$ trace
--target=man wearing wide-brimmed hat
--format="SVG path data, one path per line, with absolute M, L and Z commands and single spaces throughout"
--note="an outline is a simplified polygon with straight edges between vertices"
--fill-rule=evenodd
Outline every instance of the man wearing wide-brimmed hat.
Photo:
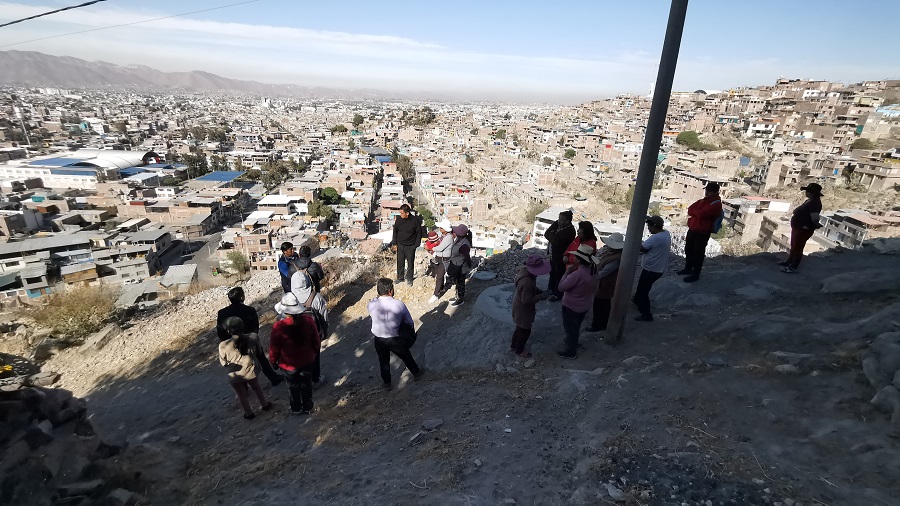
M 791 226 L 790 252 L 787 260 L 778 264 L 783 266 L 783 273 L 795 273 L 802 259 L 805 245 L 816 229 L 821 227 L 819 221 L 822 208 L 821 198 L 823 194 L 821 185 L 813 182 L 801 188 L 805 193 L 807 200 L 795 209 L 790 222 Z
M 540 255 L 535 254 L 529 256 L 515 278 L 514 283 L 515 289 L 512 302 L 512 318 L 516 328 L 513 334 L 510 347 L 510 351 L 522 358 L 528 358 L 532 355 L 524 348 L 531 333 L 533 323 L 536 316 L 536 304 L 548 297 L 549 293 L 541 292 L 536 285 L 536 277 L 550 272 L 551 268 L 550 263 Z

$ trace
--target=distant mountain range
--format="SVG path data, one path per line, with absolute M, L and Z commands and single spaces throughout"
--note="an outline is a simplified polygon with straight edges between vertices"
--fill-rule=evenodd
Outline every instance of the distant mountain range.
M 71 89 L 76 88 L 124 88 L 152 90 L 230 91 L 262 95 L 301 98 L 370 99 L 382 99 L 394 96 L 377 90 L 365 89 L 349 90 L 264 83 L 226 78 L 203 71 L 177 72 L 164 72 L 142 65 L 123 66 L 101 61 L 91 62 L 73 57 L 55 56 L 29 51 L 0 51 L 0 85 L 22 85 Z

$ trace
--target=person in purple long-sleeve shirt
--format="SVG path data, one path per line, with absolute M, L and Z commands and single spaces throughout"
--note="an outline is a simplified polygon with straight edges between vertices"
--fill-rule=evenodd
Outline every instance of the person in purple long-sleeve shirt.
M 577 349 L 581 326 L 586 315 L 592 306 L 595 287 L 595 261 L 592 256 L 593 248 L 587 244 L 583 244 L 576 250 L 570 253 L 578 263 L 568 266 L 559 283 L 558 288 L 563 293 L 562 302 L 562 312 L 563 326 L 566 334 L 563 349 L 557 352 L 558 356 L 568 359 L 575 359 L 577 355 Z
M 377 283 L 377 289 L 378 297 L 370 301 L 367 306 L 372 322 L 373 343 L 378 357 L 381 375 L 386 390 L 390 390 L 392 386 L 390 363 L 390 353 L 392 352 L 400 358 L 416 380 L 420 379 L 424 373 L 415 361 L 411 354 L 409 345 L 399 340 L 400 327 L 403 323 L 414 325 L 412 317 L 404 303 L 394 298 L 394 284 L 389 278 L 380 278 Z

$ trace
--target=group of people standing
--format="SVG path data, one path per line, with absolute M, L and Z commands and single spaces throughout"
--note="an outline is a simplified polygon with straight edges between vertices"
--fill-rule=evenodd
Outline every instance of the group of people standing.
M 268 355 L 258 340 L 259 320 L 256 310 L 244 303 L 244 290 L 238 286 L 228 291 L 229 305 L 218 312 L 216 331 L 219 338 L 219 358 L 247 419 L 256 417 L 249 400 L 252 391 L 264 412 L 273 408 L 258 382 L 259 371 L 275 386 L 288 382 L 291 415 L 309 414 L 313 408 L 312 391 L 325 380 L 321 370 L 321 344 L 328 336 L 327 301 L 321 292 L 325 273 L 321 266 L 312 260 L 310 247 L 295 248 L 288 242 L 282 244 L 278 265 L 284 295 L 275 308 L 278 318 L 272 327 Z M 561 301 L 562 322 L 565 336 L 557 355 L 566 359 L 576 359 L 581 328 L 589 310 L 593 317 L 585 332 L 599 332 L 606 329 L 625 243 L 623 235 L 617 232 L 598 240 L 592 222 L 582 221 L 574 226 L 572 211 L 563 211 L 544 234 L 549 244 L 549 260 L 541 255 L 530 255 L 515 277 L 511 316 L 515 325 L 509 351 L 523 358 L 532 357 L 526 346 L 536 317 L 536 305 L 543 300 Z M 456 296 L 449 305 L 458 306 L 465 302 L 465 278 L 472 266 L 472 235 L 465 223 L 453 226 L 448 220 L 439 221 L 426 237 L 421 218 L 404 205 L 395 221 L 391 246 L 397 255 L 397 283 L 413 281 L 415 252 L 424 237 L 426 251 L 430 254 L 429 273 L 435 277 L 434 293 L 427 303 L 435 303 L 451 286 L 456 288 Z M 414 323 L 406 304 L 394 297 L 394 281 L 382 277 L 376 284 L 377 296 L 368 303 L 373 344 L 384 389 L 392 389 L 390 354 L 396 355 L 417 381 L 425 374 L 409 351 L 417 339 Z M 722 206 L 718 184 L 707 184 L 704 198 L 689 206 L 684 268 L 677 272 L 688 284 L 699 280 L 710 236 L 721 228 Z M 640 245 L 640 275 L 632 300 L 638 310 L 636 321 L 653 322 L 649 292 L 668 267 L 672 238 L 660 216 L 648 216 L 645 222 L 649 235 Z M 814 182 L 802 188 L 808 199 L 793 211 L 790 255 L 781 265 L 785 273 L 797 272 L 805 244 L 820 226 L 822 187 Z M 536 277 L 549 273 L 548 290 L 537 289 Z
M 236 287 L 228 291 L 229 305 L 218 312 L 216 330 L 219 341 L 219 363 L 226 368 L 228 380 L 235 392 L 246 419 L 256 418 L 250 403 L 250 391 L 254 393 L 263 411 L 269 410 L 274 406 L 266 397 L 257 377 L 260 372 L 275 386 L 287 382 L 291 415 L 307 415 L 314 409 L 313 390 L 325 382 L 325 376 L 321 371 L 321 345 L 328 336 L 328 316 L 327 301 L 321 292 L 325 274 L 321 265 L 311 259 L 310 247 L 295 249 L 293 244 L 286 242 L 281 245 L 282 254 L 277 261 L 284 295 L 274 307 L 277 317 L 270 334 L 268 353 L 263 349 L 258 337 L 259 319 L 256 309 L 244 303 L 245 295 L 242 288 Z M 384 387 L 391 389 L 390 354 L 394 353 L 403 361 L 416 381 L 425 373 L 416 363 L 409 350 L 415 341 L 415 331 L 412 318 L 404 303 L 393 298 L 394 286 L 390 279 L 382 278 L 376 283 L 378 296 L 367 304 L 372 320 L 373 345 L 377 355 Z
M 562 348 L 556 352 L 558 356 L 568 359 L 576 359 L 582 324 L 588 312 L 592 311 L 592 320 L 586 332 L 599 332 L 606 329 L 625 241 L 622 233 L 614 233 L 599 239 L 600 247 L 591 221 L 581 221 L 575 228 L 571 211 L 562 211 L 555 222 L 549 226 L 544 235 L 549 245 L 550 261 L 539 255 L 530 255 L 516 277 L 512 308 L 513 319 L 516 326 L 509 350 L 523 358 L 532 356 L 525 348 L 536 313 L 536 304 L 542 300 L 561 301 L 562 322 L 565 335 Z M 641 278 L 633 299 L 639 310 L 638 321 L 652 321 L 653 317 L 650 309 L 649 292 L 654 282 L 661 277 L 666 267 L 671 246 L 671 238 L 660 216 L 651 216 L 645 221 L 651 236 L 642 243 Z M 541 292 L 536 288 L 536 277 L 546 273 L 550 274 L 547 291 Z
M 403 204 L 398 215 L 395 219 L 390 247 L 397 257 L 397 284 L 404 282 L 411 286 L 414 278 L 414 260 L 415 252 L 425 236 L 424 248 L 430 256 L 428 274 L 434 277 L 434 293 L 428 300 L 429 305 L 437 302 L 449 288 L 455 288 L 455 298 L 450 300 L 450 307 L 457 307 L 465 303 L 465 278 L 472 267 L 472 235 L 466 224 L 453 225 L 446 219 L 435 223 L 435 227 L 427 235 L 423 234 L 425 228 L 420 216 L 412 213 L 409 205 Z
M 515 326 L 509 350 L 524 359 L 532 355 L 525 349 L 536 314 L 536 304 L 546 299 L 562 302 L 562 322 L 565 335 L 563 345 L 556 355 L 568 359 L 576 359 L 581 328 L 588 311 L 592 310 L 592 320 L 585 332 L 599 332 L 606 329 L 625 241 L 621 233 L 614 233 L 600 239 L 600 249 L 592 222 L 582 220 L 575 228 L 572 211 L 563 211 L 544 233 L 549 245 L 549 261 L 540 255 L 530 255 L 514 280 L 515 287 L 512 305 L 512 315 Z M 704 189 L 705 196 L 688 207 L 688 231 L 685 238 L 685 266 L 676 274 L 684 276 L 683 281 L 689 283 L 699 281 L 710 237 L 720 229 L 724 218 L 719 184 L 709 182 Z M 653 322 L 649 293 L 655 282 L 662 277 L 668 265 L 672 240 L 661 216 L 648 216 L 645 221 L 649 235 L 641 244 L 640 253 L 641 272 L 632 300 L 640 313 L 633 319 L 643 322 Z M 791 247 L 788 259 L 779 263 L 785 273 L 794 273 L 800 264 L 805 244 L 820 225 L 822 186 L 812 183 L 801 188 L 808 199 L 793 211 L 791 222 Z M 548 289 L 542 292 L 536 288 L 536 276 L 549 273 Z

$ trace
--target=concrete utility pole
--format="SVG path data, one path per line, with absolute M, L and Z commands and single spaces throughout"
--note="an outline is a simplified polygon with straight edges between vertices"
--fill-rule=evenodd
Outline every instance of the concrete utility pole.
M 606 343 L 613 344 L 621 340 L 624 332 L 624 325 L 638 261 L 639 251 L 653 185 L 655 172 L 679 51 L 688 4 L 688 0 L 672 0 L 668 21 L 645 137 L 626 234 L 626 240 L 616 284 L 616 288 L 612 301 L 610 318 L 604 337 Z

